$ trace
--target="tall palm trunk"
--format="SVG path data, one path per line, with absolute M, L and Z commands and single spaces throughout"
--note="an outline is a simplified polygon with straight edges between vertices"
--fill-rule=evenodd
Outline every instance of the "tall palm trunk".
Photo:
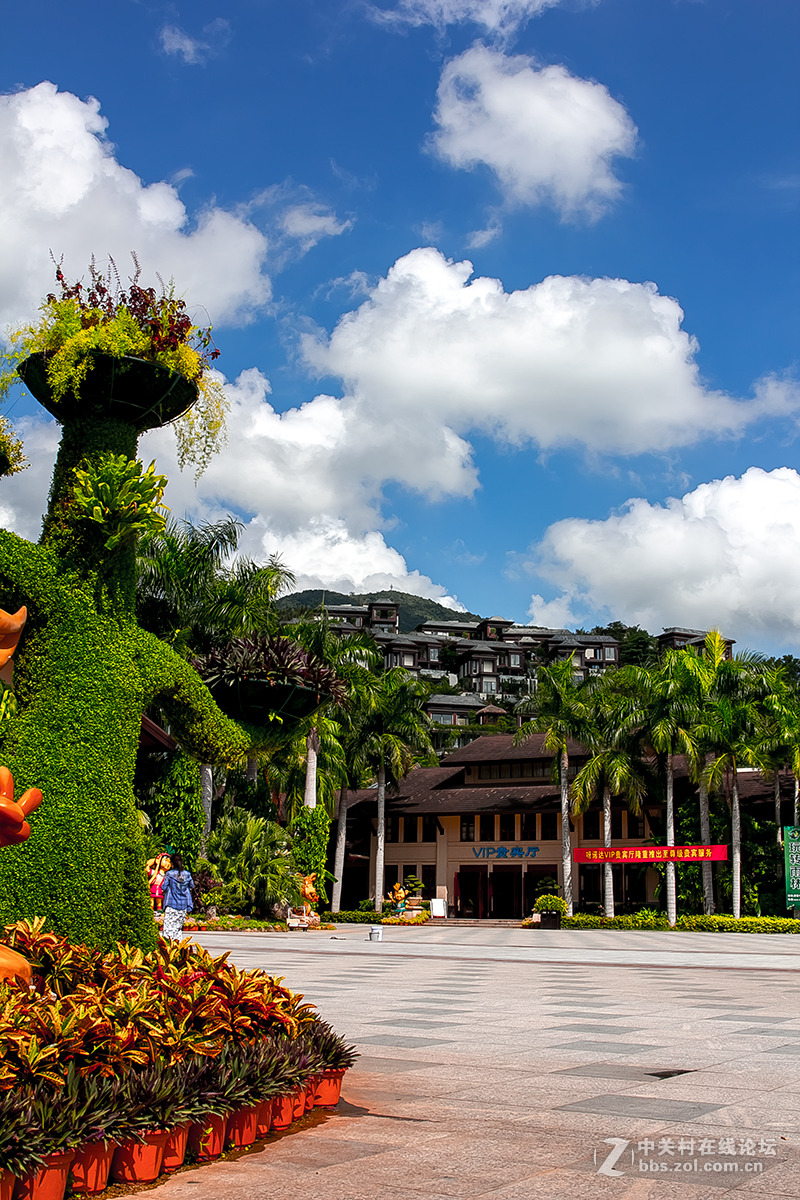
M 304 794 L 304 806 L 312 809 L 316 807 L 317 801 L 317 758 L 320 744 L 316 727 L 312 727 L 306 739 L 307 749 L 307 755 Z
M 701 780 L 698 786 L 701 839 L 702 844 L 709 846 L 711 839 L 709 798 L 707 785 Z M 715 910 L 712 863 L 703 859 L 702 866 L 702 876 L 704 911 L 705 915 L 713 915 Z M 706 764 L 709 756 L 705 756 Z
M 334 872 L 335 878 L 332 891 L 331 912 L 340 912 L 346 841 L 347 805 L 346 794 L 346 787 L 342 786 L 340 792 L 334 865 Z
M 793 824 L 796 826 L 800 825 L 800 779 L 796 774 L 794 777 L 794 795 L 793 818 Z
M 741 915 L 741 820 L 736 763 L 734 759 L 732 771 L 731 810 L 732 834 L 732 900 L 733 916 L 738 919 Z
M 673 756 L 670 752 L 667 756 L 666 769 L 666 846 L 675 846 L 674 797 L 674 771 Z M 667 912 L 669 926 L 674 927 L 676 923 L 676 871 L 674 862 L 668 860 L 666 867 Z
M 606 917 L 613 918 L 615 914 L 614 887 L 612 865 L 607 861 L 604 865 L 604 911 Z M 603 809 L 604 847 L 610 848 L 612 844 L 611 827 L 611 795 L 609 787 L 605 786 L 603 790 Z
M 384 879 L 385 831 L 385 813 L 386 769 L 382 760 L 377 770 L 377 832 L 374 888 L 375 886 L 375 911 L 379 913 L 382 911 Z
M 247 757 L 246 768 L 246 780 L 248 784 L 256 785 L 258 780 L 258 758 L 254 756 Z
M 205 818 L 204 827 L 201 842 L 201 853 L 205 856 L 207 839 L 211 828 L 211 819 L 214 789 L 213 784 L 213 767 L 209 764 L 201 764 L 200 769 L 201 795 Z
M 774 804 L 776 828 L 776 842 L 779 847 L 783 845 L 781 815 L 780 778 L 779 770 L 776 766 L 774 784 Z
M 569 782 L 568 776 L 569 764 L 567 750 L 562 750 L 560 761 L 561 819 L 561 841 L 562 857 L 563 897 L 567 904 L 567 915 L 572 917 L 573 911 L 572 853 L 570 831 Z

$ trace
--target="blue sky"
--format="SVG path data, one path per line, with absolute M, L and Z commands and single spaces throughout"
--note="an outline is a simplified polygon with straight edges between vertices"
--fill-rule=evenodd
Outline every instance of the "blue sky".
M 50 248 L 78 276 L 92 253 L 124 263 L 134 248 L 148 273 L 173 276 L 194 311 L 213 320 L 232 407 L 229 444 L 198 483 L 177 473 L 172 431 L 149 435 L 141 450 L 171 476 L 167 499 L 176 514 L 204 520 L 234 510 L 247 522 L 244 549 L 257 558 L 277 551 L 303 584 L 357 591 L 391 585 L 519 620 L 586 626 L 616 617 L 649 627 L 718 625 L 743 646 L 795 653 L 800 629 L 800 477 L 797 473 L 798 111 L 797 51 L 800 16 L 795 0 L 564 0 L 248 0 L 226 4 L 51 2 L 7 12 L 0 54 L 0 325 L 25 319 L 51 285 Z M 7 525 L 35 537 L 58 433 L 21 394 L 9 411 L 26 439 L 32 469 L 3 485 L 0 514 Z

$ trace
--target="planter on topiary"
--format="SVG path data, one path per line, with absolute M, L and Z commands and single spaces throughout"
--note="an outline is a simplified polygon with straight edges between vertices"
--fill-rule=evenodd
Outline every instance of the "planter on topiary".
M 56 399 L 47 374 L 47 356 L 43 353 L 35 353 L 19 364 L 17 370 L 29 390 L 44 408 L 61 422 L 79 419 L 113 418 L 131 426 L 138 432 L 160 427 L 183 415 L 198 401 L 198 387 L 183 375 L 160 364 L 130 356 L 116 356 L 89 349 L 87 356 L 91 362 L 91 371 L 80 387 L 80 395 L 71 390 Z
M 259 727 L 267 726 L 275 715 L 285 721 L 297 722 L 310 715 L 320 706 L 320 696 L 316 690 L 297 684 L 286 683 L 267 678 L 252 678 L 227 686 L 222 684 L 212 685 L 211 690 L 217 704 L 226 715 L 235 720 Z M 277 723 L 276 733 L 285 733 Z
M 534 904 L 533 912 L 541 914 L 541 929 L 560 929 L 562 917 L 567 914 L 567 904 L 563 898 L 555 894 L 547 893 L 539 897 Z

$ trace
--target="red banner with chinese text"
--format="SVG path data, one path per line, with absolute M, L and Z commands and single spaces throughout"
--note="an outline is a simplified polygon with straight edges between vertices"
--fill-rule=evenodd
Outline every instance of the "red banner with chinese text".
M 715 861 L 727 860 L 727 845 L 621 847 L 615 848 L 578 848 L 573 850 L 573 861 L 577 863 L 656 863 L 669 861 L 684 862 Z

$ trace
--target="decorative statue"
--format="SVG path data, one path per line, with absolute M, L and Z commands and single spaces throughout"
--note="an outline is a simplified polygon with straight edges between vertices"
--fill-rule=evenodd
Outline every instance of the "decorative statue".
M 7 766 L 0 766 L 0 846 L 16 845 L 26 840 L 31 832 L 26 818 L 42 802 L 42 795 L 39 789 L 33 788 L 27 790 L 16 803 L 14 799 L 14 780 Z M 0 979 L 11 979 L 18 977 L 30 984 L 32 980 L 32 973 L 30 965 L 24 957 L 9 948 L 0 946 Z M 1 617 L 8 617 L 3 612 Z
M 409 894 L 409 890 L 402 887 L 401 883 L 395 883 L 387 898 L 394 906 L 393 911 L 394 915 L 400 915 L 405 912 L 406 906 L 406 901 Z
M 319 900 L 319 894 L 315 886 L 316 873 L 303 877 L 301 884 L 301 892 L 304 901 L 303 908 L 303 913 L 306 920 L 311 928 L 319 927 L 320 923 L 319 915 L 314 911 L 313 906 L 317 904 Z
M 193 667 L 159 639 L 139 628 L 135 615 L 136 540 L 140 531 L 158 528 L 164 479 L 137 461 L 138 436 L 187 414 L 189 434 L 199 431 L 200 451 L 209 451 L 201 420 L 208 415 L 208 340 L 190 324 L 183 302 L 169 292 L 159 297 L 133 280 L 130 291 L 113 294 L 93 267 L 91 290 L 67 286 L 59 269 L 62 297 L 48 297 L 39 323 L 12 337 L 16 370 L 34 396 L 61 425 L 62 434 L 39 544 L 0 529 L 0 604 L 28 608 L 28 619 L 15 660 L 16 713 L 0 722 L 0 753 L 22 787 L 38 784 L 48 801 L 31 837 L 16 855 L 0 856 L 0 923 L 38 917 L 74 941 L 107 947 L 122 939 L 146 948 L 155 945 L 155 929 L 144 868 L 146 856 L 132 787 L 143 712 L 156 705 L 163 711 L 184 751 L 205 763 L 233 763 L 247 755 L 260 735 L 223 716 Z M 0 627 L 0 643 L 19 634 L 7 624 L 20 618 L 23 608 Z M 129 349 L 122 339 L 134 331 Z
M 162 886 L 164 877 L 167 871 L 171 869 L 172 864 L 170 856 L 166 851 L 147 861 L 146 868 L 152 907 L 154 912 L 160 912 L 163 905 L 163 893 Z

